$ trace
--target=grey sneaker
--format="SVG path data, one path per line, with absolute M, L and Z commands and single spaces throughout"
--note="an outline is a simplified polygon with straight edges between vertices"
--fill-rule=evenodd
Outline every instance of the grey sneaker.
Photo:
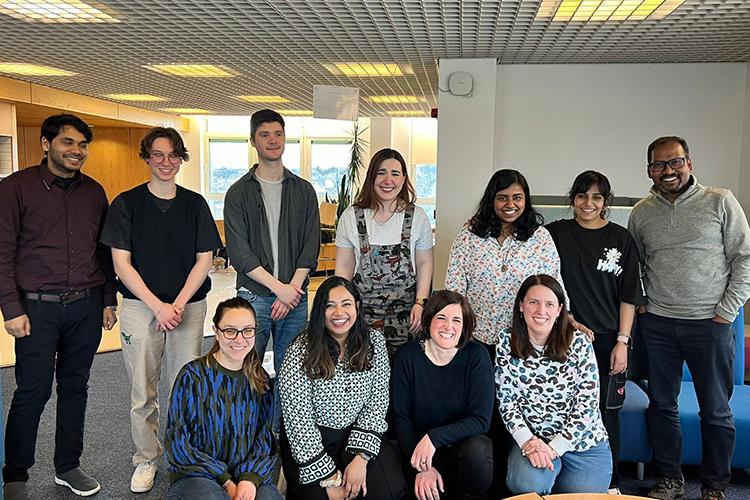
M 56 474 L 55 479 L 56 484 L 68 487 L 74 494 L 81 496 L 91 496 L 98 492 L 101 488 L 98 482 L 93 478 L 81 470 L 79 466 L 62 474 Z
M 702 486 L 701 491 L 701 500 L 727 500 L 727 495 L 723 490 L 707 488 Z
M 681 475 L 679 478 L 658 478 L 653 486 L 647 495 L 650 498 L 654 498 L 662 500 L 673 500 L 684 495 L 684 479 Z
M 22 482 L 8 482 L 3 485 L 3 492 L 5 500 L 30 500 L 26 488 L 26 482 Z

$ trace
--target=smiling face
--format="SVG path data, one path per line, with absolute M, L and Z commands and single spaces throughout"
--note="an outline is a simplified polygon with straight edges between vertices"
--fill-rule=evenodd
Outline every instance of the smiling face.
M 255 342 L 255 338 L 245 339 L 241 332 L 244 329 L 256 327 L 256 319 L 254 315 L 250 310 L 242 308 L 233 308 L 225 310 L 221 319 L 218 325 L 218 329 L 215 325 L 214 330 L 219 347 L 217 354 L 217 360 L 223 366 L 229 369 L 236 370 L 241 369 L 244 360 L 248 353 L 254 348 Z M 231 340 L 226 339 L 224 335 L 220 330 L 224 330 L 229 328 L 234 329 L 239 332 L 235 338 Z
M 146 161 L 152 174 L 152 178 L 164 182 L 172 182 L 179 171 L 182 162 L 182 158 L 175 154 L 172 143 L 169 138 L 163 137 L 159 137 L 153 141 L 149 152 L 150 156 Z
M 605 198 L 598 185 L 594 184 L 588 189 L 586 193 L 580 193 L 576 194 L 573 202 L 574 208 L 575 219 L 584 226 L 598 223 L 603 219 L 602 214 L 605 207 Z
M 461 305 L 456 303 L 447 305 L 435 314 L 431 321 L 429 326 L 430 338 L 436 345 L 442 349 L 451 349 L 456 347 L 460 340 L 463 328 L 463 315 Z
M 344 341 L 348 336 L 351 329 L 354 325 L 358 314 L 357 306 L 354 298 L 350 292 L 343 286 L 336 286 L 329 291 L 328 298 L 325 305 L 325 327 L 334 339 L 338 341 Z
M 404 185 L 405 179 L 402 167 L 399 161 L 393 158 L 383 160 L 377 168 L 377 172 L 374 181 L 374 190 L 377 197 L 382 204 L 387 207 L 392 203 L 396 201 Z
M 529 288 L 523 300 L 520 305 L 520 309 L 527 327 L 531 340 L 535 342 L 545 339 L 549 335 L 556 320 L 560 316 L 563 306 L 559 302 L 552 290 L 542 285 L 535 285 Z
M 525 206 L 525 194 L 522 186 L 518 183 L 514 183 L 507 188 L 497 192 L 494 201 L 494 207 L 495 213 L 501 221 L 503 226 L 510 225 L 511 227 L 523 213 Z
M 64 178 L 69 178 L 79 171 L 85 162 L 88 156 L 88 143 L 83 134 L 74 127 L 69 125 L 64 125 L 58 134 L 50 143 L 44 136 L 41 140 L 42 148 L 47 154 L 47 167 L 54 175 Z
M 265 122 L 259 125 L 251 141 L 256 150 L 260 162 L 267 161 L 271 162 L 280 160 L 284 152 L 285 146 L 285 131 L 283 126 L 279 122 L 274 121 L 270 122 Z
M 667 165 L 661 172 L 654 172 L 649 166 L 648 174 L 654 184 L 664 197 L 671 201 L 673 201 L 689 187 L 689 181 L 692 170 L 692 161 L 688 158 L 682 167 L 675 169 Z M 668 161 L 675 158 L 688 157 L 679 141 L 665 142 L 653 149 L 651 162 L 662 161 Z

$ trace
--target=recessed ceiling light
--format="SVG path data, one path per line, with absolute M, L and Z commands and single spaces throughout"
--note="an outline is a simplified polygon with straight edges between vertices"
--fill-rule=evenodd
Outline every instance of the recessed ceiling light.
M 281 114 L 287 116 L 313 116 L 313 111 L 304 109 L 278 109 L 277 111 Z
M 291 102 L 290 100 L 281 96 L 275 95 L 244 95 L 240 96 L 237 96 L 237 98 L 246 102 L 255 103 L 286 103 Z
M 411 104 L 418 103 L 425 100 L 424 98 L 412 95 L 377 95 L 375 96 L 370 96 L 369 98 L 370 102 L 374 103 L 391 104 Z
M 172 113 L 184 115 L 197 114 L 210 114 L 211 112 L 207 110 L 203 109 L 195 108 L 162 108 L 162 111 L 166 111 Z
M 12 74 L 28 76 L 73 76 L 77 73 L 61 69 L 40 65 L 21 63 L 16 63 L 0 62 L 0 73 Z
M 391 116 L 398 117 L 427 117 L 427 113 L 417 110 L 398 110 L 394 111 L 390 111 L 386 112 Z
M 144 94 L 107 94 L 103 96 L 103 97 L 115 100 L 130 101 L 150 102 L 155 101 L 166 101 L 167 99 L 160 97 L 152 95 Z
M 397 64 L 393 63 L 389 64 L 362 62 L 342 62 L 344 63 L 324 64 L 322 65 L 331 73 L 338 76 L 357 77 L 382 77 L 403 76 L 406 74 L 414 74 L 412 67 L 406 64 Z
M 120 23 L 121 21 L 115 17 L 117 15 L 115 11 L 97 2 L 86 3 L 76 0 L 5 0 L 0 5 L 0 13 L 29 22 L 54 23 L 64 24 L 77 23 Z
M 173 76 L 207 78 L 234 77 L 238 75 L 238 73 L 224 66 L 208 64 L 156 64 L 152 65 L 146 65 L 142 67 L 163 74 Z
M 685 1 L 683 0 L 542 0 L 537 13 L 535 20 L 547 20 L 551 17 L 553 22 L 598 22 L 653 19 L 657 20 L 662 19 L 671 13 Z

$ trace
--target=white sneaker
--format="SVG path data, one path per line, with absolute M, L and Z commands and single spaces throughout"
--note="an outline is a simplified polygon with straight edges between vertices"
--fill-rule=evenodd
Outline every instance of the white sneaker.
M 612 487 L 614 488 L 609 488 L 607 492 L 608 495 L 623 495 L 618 487 Z
M 141 493 L 149 491 L 153 488 L 155 476 L 158 468 L 155 461 L 152 461 L 138 464 L 132 476 L 130 488 L 133 493 Z

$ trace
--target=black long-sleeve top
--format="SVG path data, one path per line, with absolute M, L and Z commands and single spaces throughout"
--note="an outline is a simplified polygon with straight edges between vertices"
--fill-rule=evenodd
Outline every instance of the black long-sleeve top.
M 393 360 L 391 384 L 392 403 L 395 435 L 405 456 L 410 457 L 418 442 L 427 434 L 436 448 L 452 445 L 471 435 L 489 432 L 494 393 L 493 369 L 486 349 L 474 342 L 470 342 L 456 353 L 455 357 L 446 366 L 436 366 L 426 355 L 421 341 L 412 341 L 397 351 Z

